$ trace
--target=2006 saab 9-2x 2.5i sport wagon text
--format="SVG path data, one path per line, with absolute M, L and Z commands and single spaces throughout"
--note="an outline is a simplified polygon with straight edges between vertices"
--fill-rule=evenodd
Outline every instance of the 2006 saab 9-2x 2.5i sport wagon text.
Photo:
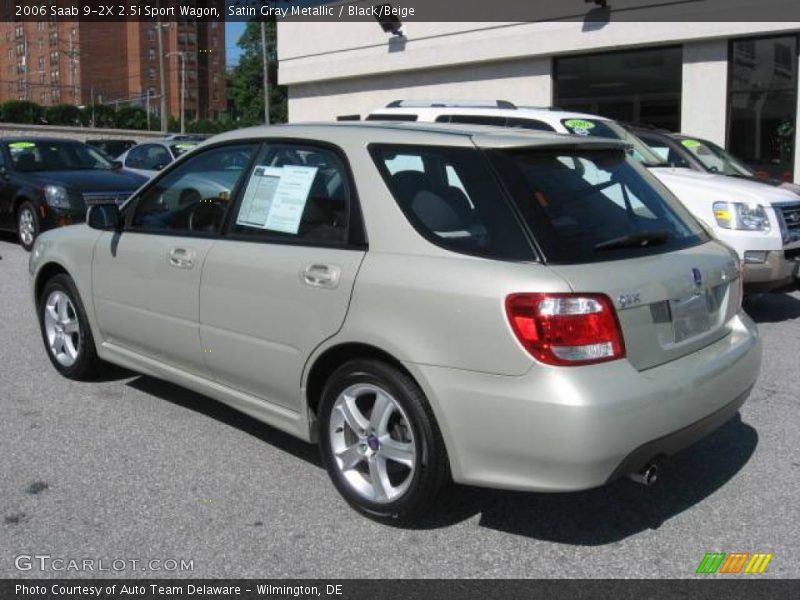
M 318 441 L 334 485 L 353 506 L 372 517 L 410 519 L 425 512 L 447 481 L 518 490 L 557 491 L 589 489 L 630 473 L 652 481 L 652 462 L 694 442 L 736 414 L 757 378 L 762 353 L 755 325 L 742 313 L 740 263 L 731 249 L 713 239 L 653 176 L 629 157 L 623 141 L 473 126 L 394 123 L 339 123 L 245 129 L 217 136 L 172 164 L 122 205 L 91 206 L 87 223 L 45 233 L 35 245 L 29 265 L 45 349 L 56 369 L 69 378 L 89 378 L 106 360 L 181 385 L 214 398 L 307 441 Z

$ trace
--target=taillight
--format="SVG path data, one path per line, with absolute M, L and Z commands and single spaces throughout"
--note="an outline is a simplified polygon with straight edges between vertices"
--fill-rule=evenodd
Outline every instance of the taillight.
M 506 310 L 512 329 L 523 346 L 539 361 L 553 365 L 586 365 L 618 359 L 625 356 L 623 336 L 612 301 L 604 294 L 532 293 L 510 294 L 506 300 Z

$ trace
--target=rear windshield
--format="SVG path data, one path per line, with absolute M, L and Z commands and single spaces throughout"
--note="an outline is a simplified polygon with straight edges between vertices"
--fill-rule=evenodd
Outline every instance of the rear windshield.
M 556 150 L 515 149 L 511 150 L 492 150 L 487 152 L 503 183 L 517 204 L 547 261 L 559 263 L 584 263 L 640 256 L 671 251 L 707 241 L 707 235 L 686 210 L 657 180 L 619 150 L 560 151 Z
M 178 142 L 170 145 L 170 148 L 173 154 L 176 158 L 180 156 L 193 148 L 198 144 L 189 142 Z
M 435 244 L 450 250 L 491 258 L 510 260 L 533 260 L 535 255 L 519 220 L 515 216 L 510 203 L 499 186 L 483 153 L 473 148 L 375 144 L 370 146 L 370 152 L 391 193 L 410 222 L 421 235 Z

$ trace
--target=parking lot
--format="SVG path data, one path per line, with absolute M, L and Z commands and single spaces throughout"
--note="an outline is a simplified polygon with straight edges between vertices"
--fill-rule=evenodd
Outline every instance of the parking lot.
M 58 376 L 45 355 L 28 291 L 27 254 L 7 235 L 0 244 L 0 576 L 246 577 L 691 577 L 706 552 L 754 552 L 775 553 L 764 577 L 800 578 L 800 457 L 797 450 L 800 437 L 800 292 L 748 298 L 746 309 L 759 324 L 765 346 L 760 380 L 740 415 L 711 436 L 665 463 L 657 486 L 647 489 L 626 480 L 584 493 L 542 495 L 456 488 L 433 516 L 412 530 L 374 524 L 351 510 L 333 488 L 314 448 L 201 396 L 160 381 L 118 370 L 99 383 L 77 383 Z M 118 573 L 17 571 L 14 558 L 19 555 L 45 554 L 66 559 L 192 560 L 191 572 L 124 570 Z

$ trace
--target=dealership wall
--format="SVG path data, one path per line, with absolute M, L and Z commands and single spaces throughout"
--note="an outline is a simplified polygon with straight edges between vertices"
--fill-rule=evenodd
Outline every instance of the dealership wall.
M 336 23 L 304 23 L 285 21 L 279 23 L 280 82 L 289 86 L 289 117 L 291 121 L 330 120 L 340 115 L 365 114 L 395 99 L 456 98 L 503 99 L 524 105 L 548 105 L 553 102 L 552 59 L 568 55 L 679 44 L 684 48 L 681 101 L 681 130 L 725 144 L 727 111 L 728 41 L 732 38 L 800 31 L 800 23 L 694 22 L 677 23 L 655 22 L 643 23 L 631 22 L 449 23 L 407 22 L 407 39 L 389 37 L 373 22 Z M 800 180 L 800 150 L 795 153 L 795 180 Z
M 436 69 L 414 72 L 406 72 L 293 85 L 289 87 L 289 99 L 290 121 L 327 120 L 346 114 L 358 114 L 362 116 L 374 109 L 397 99 L 468 98 L 504 99 L 521 104 L 548 106 L 552 100 L 551 68 L 549 59 L 534 58 L 520 60 Z

